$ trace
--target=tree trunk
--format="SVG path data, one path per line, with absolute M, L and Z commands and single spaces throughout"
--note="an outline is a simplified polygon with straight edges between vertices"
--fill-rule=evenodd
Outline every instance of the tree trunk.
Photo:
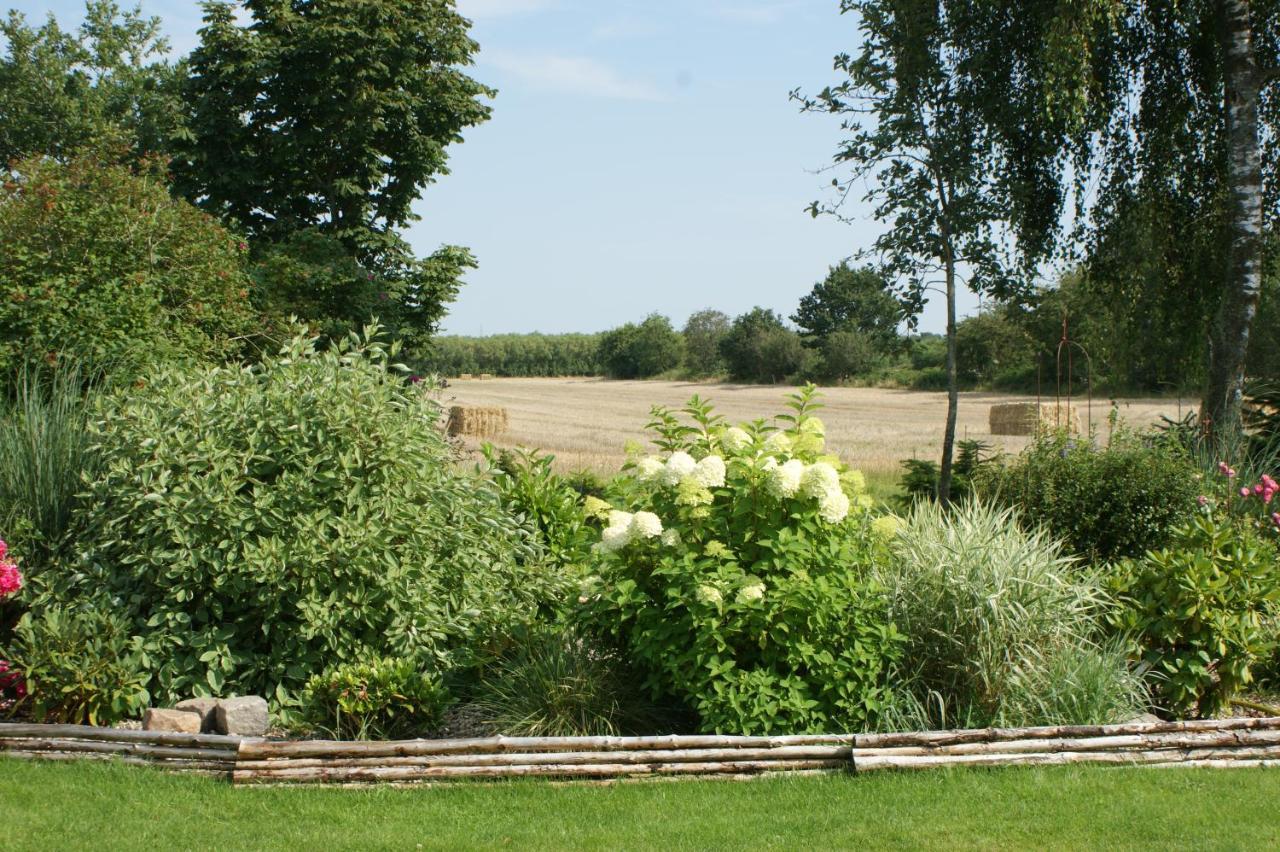
M 1208 380 L 1202 405 L 1202 417 L 1217 440 L 1225 438 L 1239 431 L 1244 387 L 1244 369 L 1250 332 L 1255 316 L 1261 287 L 1263 207 L 1258 112 L 1260 78 L 1253 50 L 1249 0 L 1219 0 L 1218 12 L 1223 23 L 1229 156 L 1229 249 L 1225 285 L 1212 334 Z
M 938 487 L 938 501 L 945 509 L 951 502 L 955 437 L 958 412 L 958 388 L 956 322 L 956 277 L 954 255 L 950 248 L 949 237 L 944 230 L 944 238 L 947 242 L 944 258 L 947 314 L 946 331 L 946 363 L 948 404 Z

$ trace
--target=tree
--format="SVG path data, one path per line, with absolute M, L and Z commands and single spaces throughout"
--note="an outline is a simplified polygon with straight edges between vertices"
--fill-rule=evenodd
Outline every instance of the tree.
M 803 370 L 806 352 L 798 335 L 786 326 L 780 316 L 773 311 L 757 306 L 751 311 L 735 318 L 727 335 L 722 339 L 720 349 L 731 378 L 737 381 L 775 383 Z
M 820 373 L 825 380 L 840 381 L 866 373 L 882 361 L 882 351 L 879 347 L 878 342 L 865 332 L 849 329 L 833 331 L 821 339 L 820 350 L 822 358 Z
M 184 88 L 190 126 L 178 145 L 173 166 L 179 190 L 206 210 L 241 224 L 257 241 L 254 247 L 289 246 L 294 234 L 313 229 L 341 243 L 389 301 L 386 309 L 405 320 L 399 332 L 424 338 L 431 333 L 459 286 L 458 276 L 472 261 L 463 248 L 447 247 L 429 259 L 417 260 L 397 230 L 418 218 L 411 208 L 425 187 L 447 171 L 447 147 L 462 140 L 461 132 L 488 119 L 491 110 L 482 100 L 495 92 L 463 73 L 479 46 L 468 36 L 469 23 L 445 0 L 327 0 L 323 2 L 245 1 L 252 23 L 239 26 L 231 2 L 207 2 L 200 43 L 190 57 L 190 74 Z M 302 246 L 313 260 L 315 243 Z
M 1135 292 L 1155 290 L 1160 311 L 1170 324 L 1153 332 L 1207 343 L 1202 417 L 1220 435 L 1238 428 L 1249 340 L 1257 311 L 1265 257 L 1262 235 L 1278 221 L 1280 99 L 1276 85 L 1280 54 L 1280 4 L 1273 0 L 1204 0 L 1176 3 L 1160 0 L 1037 0 L 1008 7 L 1003 14 L 970 14 L 963 25 L 967 43 L 987 60 L 974 66 L 975 85 L 992 94 L 988 118 L 997 129 L 1015 173 L 1036 178 L 1022 182 L 1028 191 L 1011 196 L 1012 215 L 1026 225 L 1029 238 L 1082 244 L 1094 275 L 1119 304 Z M 1040 208 L 1035 216 L 1022 215 L 1027 204 Z M 1067 198 L 1074 202 L 1064 222 Z
M 720 372 L 723 368 L 723 361 L 720 351 L 720 342 L 728 332 L 731 324 L 730 318 L 720 310 L 704 309 L 693 314 L 689 317 L 682 331 L 685 344 L 685 366 L 689 373 L 695 376 L 707 376 Z
M 0 164 L 40 154 L 65 159 L 88 147 L 126 151 L 126 160 L 143 154 L 168 151 L 171 139 L 182 123 L 179 90 L 181 69 L 162 60 L 169 47 L 160 34 L 160 19 L 143 17 L 139 9 L 123 12 L 110 0 L 89 0 L 84 21 L 76 34 L 62 30 L 52 16 L 39 28 L 30 27 L 22 14 L 12 10 L 0 26 L 5 48 L 0 57 Z
M 0 373 L 8 373 L 26 359 L 53 361 L 66 356 L 86 363 L 90 371 L 109 367 L 118 377 L 131 377 L 152 361 L 167 358 L 221 358 L 237 354 L 240 340 L 258 331 L 243 265 L 243 243 L 203 212 L 170 194 L 161 161 L 142 162 L 138 171 L 88 156 L 63 163 L 40 156 L 17 162 L 0 190 L 0 347 Z
M 790 319 L 817 344 L 835 331 L 855 331 L 872 340 L 882 352 L 893 351 L 899 342 L 898 329 L 904 318 L 902 305 L 890 291 L 889 284 L 879 272 L 870 266 L 851 268 L 847 261 L 830 268 L 825 279 L 815 285 L 812 292 L 801 298 L 797 312 Z
M 600 340 L 600 360 L 610 378 L 627 379 L 644 379 L 678 367 L 682 359 L 684 342 L 680 334 L 675 331 L 667 317 L 654 313 L 639 324 L 629 323 L 605 333 Z
M 1030 260 L 1015 270 L 1000 251 L 1005 239 L 1006 187 L 1001 181 L 1000 154 L 979 101 L 997 95 L 972 88 L 966 53 L 949 3 L 932 0 L 840 0 L 841 13 L 855 13 L 863 39 L 859 55 L 840 54 L 834 64 L 844 79 L 810 98 L 793 92 L 804 110 L 840 115 L 848 138 L 838 147 L 833 166 L 849 170 L 831 181 L 839 194 L 833 204 L 813 203 L 811 213 L 839 213 L 843 200 L 865 181 L 876 219 L 888 225 L 867 254 L 878 259 L 882 273 L 893 283 L 907 307 L 908 324 L 913 328 L 928 291 L 940 282 L 946 299 L 948 405 L 938 488 L 940 503 L 949 503 L 958 405 L 955 292 L 964 283 L 975 292 L 1007 298 L 1025 288 Z M 1024 246 L 1030 258 L 1036 246 Z

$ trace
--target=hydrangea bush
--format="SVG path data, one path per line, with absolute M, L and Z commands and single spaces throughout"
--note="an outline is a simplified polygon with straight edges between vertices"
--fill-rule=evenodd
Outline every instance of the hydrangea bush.
M 823 424 L 817 417 L 816 389 L 808 387 L 789 398 L 788 410 L 771 425 L 761 421 L 731 427 L 697 396 L 679 413 L 656 407 L 649 427 L 661 454 L 633 458 L 625 465 L 614 504 L 588 497 L 586 510 L 604 525 L 597 551 L 598 574 L 589 578 L 580 599 L 584 619 L 599 632 L 612 636 L 631 659 L 646 669 L 654 693 L 678 699 L 697 712 L 704 730 L 753 734 L 853 730 L 872 724 L 888 699 L 886 674 L 899 652 L 901 638 L 888 620 L 885 596 L 866 577 L 871 561 L 885 555 L 896 525 L 895 518 L 872 519 L 864 478 L 825 450 Z

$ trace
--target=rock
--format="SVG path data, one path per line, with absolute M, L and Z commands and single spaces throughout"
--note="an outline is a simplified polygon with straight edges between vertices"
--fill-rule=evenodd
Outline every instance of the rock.
M 217 699 L 210 697 L 197 697 L 178 702 L 174 708 L 178 710 L 199 714 L 201 721 L 201 731 L 207 733 L 215 732 L 216 726 L 215 712 L 218 703 Z
M 1127 721 L 1125 724 L 1151 724 L 1163 722 L 1163 720 L 1152 714 L 1146 713 L 1148 714 L 1142 714 Z
M 143 729 L 149 731 L 177 732 L 195 734 L 201 733 L 201 718 L 199 714 L 182 710 L 149 708 L 145 712 L 143 720 Z
M 264 736 L 268 728 L 268 706 L 266 700 L 257 696 L 242 696 L 218 700 L 215 711 L 216 729 L 218 733 L 237 736 L 258 737 Z

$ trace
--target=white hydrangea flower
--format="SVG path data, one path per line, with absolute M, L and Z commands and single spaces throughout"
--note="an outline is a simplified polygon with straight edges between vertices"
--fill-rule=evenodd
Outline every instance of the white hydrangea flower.
M 765 442 L 764 448 L 767 453 L 778 455 L 789 453 L 792 448 L 792 442 L 790 438 L 786 433 L 779 431 L 775 431 L 769 435 Z
M 762 471 L 770 472 L 776 469 L 779 465 L 777 458 L 770 456 L 763 459 L 760 466 Z
M 833 466 L 825 462 L 817 462 L 806 468 L 802 480 L 802 492 L 805 496 L 820 499 L 827 495 L 841 491 L 839 474 Z
M 710 455 L 699 461 L 693 474 L 693 478 L 702 485 L 709 488 L 721 487 L 725 484 L 726 472 L 726 466 L 724 461 L 720 456 Z
M 757 582 L 743 586 L 738 593 L 737 597 L 740 602 L 754 601 L 762 599 L 765 591 L 765 585 Z
M 671 547 L 678 547 L 681 543 L 681 537 L 679 531 L 675 529 L 667 529 L 662 533 L 661 542 L 664 546 Z
M 602 534 L 601 547 L 605 552 L 615 552 L 624 548 L 631 542 L 631 533 L 629 527 L 617 526 L 610 526 L 605 529 Z
M 848 515 L 850 508 L 850 500 L 841 490 L 837 492 L 825 495 L 820 498 L 818 508 L 820 517 L 826 522 L 834 524 L 843 521 Z
M 652 538 L 662 535 L 663 527 L 661 521 L 657 515 L 651 512 L 642 511 L 637 513 L 632 517 L 628 531 L 633 538 Z
M 734 454 L 740 453 L 746 449 L 751 445 L 752 441 L 750 434 L 743 429 L 735 426 L 727 429 L 722 436 L 722 445 L 729 453 Z
M 637 475 L 640 480 L 645 481 L 651 481 L 660 477 L 664 470 L 665 466 L 661 459 L 655 456 L 649 456 L 642 459 L 637 465 Z
M 664 484 L 675 487 L 685 476 L 690 476 L 696 471 L 697 463 L 687 452 L 678 451 L 673 453 L 666 463 L 662 476 Z
M 821 437 L 825 436 L 825 426 L 822 420 L 816 417 L 806 417 L 799 425 L 800 431 L 805 434 Z
M 698 600 L 703 603 L 714 604 L 719 605 L 723 599 L 720 591 L 714 587 L 709 585 L 700 585 L 697 590 L 696 595 Z
M 631 523 L 633 517 L 631 513 L 615 509 L 611 509 L 608 513 L 608 527 L 627 528 Z
M 799 490 L 804 471 L 804 465 L 802 461 L 793 459 L 772 469 L 770 473 L 770 479 L 769 486 L 772 491 L 779 496 L 789 498 L 795 496 Z

